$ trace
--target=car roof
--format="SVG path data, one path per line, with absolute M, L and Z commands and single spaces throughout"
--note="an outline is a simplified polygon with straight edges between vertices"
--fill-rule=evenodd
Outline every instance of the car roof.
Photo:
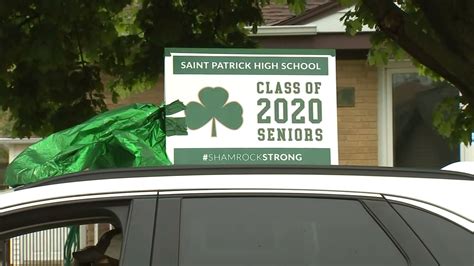
M 456 162 L 448 165 L 442 168 L 442 170 L 454 171 L 458 172 L 467 173 L 473 175 L 474 175 L 474 161 L 462 161 L 460 162 Z
M 415 200 L 431 204 L 468 220 L 472 223 L 474 219 L 474 211 L 472 207 L 474 186 L 472 175 L 445 171 L 427 171 L 387 168 L 345 167 L 293 167 L 274 166 L 270 167 L 177 167 L 130 169 L 121 169 L 106 171 L 93 171 L 59 177 L 18 188 L 14 192 L 0 195 L 0 216 L 14 206 L 24 205 L 29 206 L 35 202 L 62 198 L 86 196 L 107 193 L 143 193 L 155 196 L 157 191 L 166 193 L 219 190 L 226 192 L 233 190 L 245 190 L 249 191 L 266 190 L 285 192 L 291 191 L 304 193 L 335 192 L 359 193 L 361 195 L 375 194 L 387 197 L 399 197 L 410 200 Z
M 17 188 L 18 190 L 47 185 L 90 180 L 108 179 L 113 178 L 129 178 L 159 176 L 194 175 L 198 176 L 205 175 L 216 175 L 237 174 L 241 175 L 256 174 L 295 174 L 324 175 L 372 176 L 388 176 L 437 179 L 445 179 L 474 180 L 474 175 L 456 171 L 427 170 L 386 167 L 343 166 L 198 166 L 165 166 L 167 167 L 133 168 L 105 169 L 106 170 L 85 171 L 72 174 L 49 178 L 30 184 L 25 185 Z

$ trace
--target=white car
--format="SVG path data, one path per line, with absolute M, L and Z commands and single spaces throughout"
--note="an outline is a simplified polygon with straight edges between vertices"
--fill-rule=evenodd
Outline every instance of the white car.
M 375 168 L 324 167 L 215 167 L 211 168 L 173 167 L 154 169 L 136 169 L 88 172 L 59 177 L 18 188 L 0 195 L 0 239 L 7 240 L 26 233 L 76 224 L 109 223 L 124 232 L 119 254 L 120 265 L 226 266 L 249 265 L 365 265 L 424 265 L 474 266 L 474 237 L 474 179 L 472 175 L 445 171 L 423 171 Z M 5 255 L 4 264 L 9 266 L 15 258 Z

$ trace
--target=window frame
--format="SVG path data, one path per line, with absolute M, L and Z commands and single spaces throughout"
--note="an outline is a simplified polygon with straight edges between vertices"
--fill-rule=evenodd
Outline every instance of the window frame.
M 142 265 L 149 265 L 151 257 L 151 249 L 153 242 L 153 237 L 157 206 L 157 192 L 137 193 L 134 196 L 129 193 L 124 193 L 123 195 L 97 194 L 84 197 L 76 197 L 65 201 L 59 200 L 51 202 L 52 201 L 37 202 L 34 207 L 30 207 L 22 208 L 21 206 L 9 212 L 1 214 L 2 223 L 0 226 L 0 240 L 11 238 L 19 235 L 62 226 L 75 224 L 101 222 L 109 222 L 113 224 L 121 226 L 123 230 L 123 239 L 120 265 L 125 266 Z M 19 228 L 17 225 L 18 221 L 24 221 Z M 28 217 L 28 219 L 22 219 L 22 217 Z M 149 246 L 148 250 L 145 246 Z
M 438 206 L 426 202 L 422 202 L 413 199 L 396 196 L 387 195 L 383 197 L 385 197 L 387 201 L 391 204 L 395 204 L 404 205 L 421 211 L 426 212 L 439 217 L 452 223 L 471 233 L 474 228 L 472 222 L 466 217 L 442 207 Z M 467 201 L 466 204 L 470 204 Z
M 398 244 L 400 250 L 407 260 L 409 265 L 434 265 L 438 266 L 439 264 L 429 249 L 428 249 L 411 228 L 395 210 L 386 199 L 377 201 L 371 200 L 362 200 L 362 202 L 378 221 L 380 226 L 394 239 L 394 243 Z
M 377 118 L 378 124 L 378 166 L 385 166 L 392 167 L 394 166 L 393 131 L 393 102 L 392 75 L 399 73 L 418 73 L 417 69 L 410 60 L 402 60 L 400 61 L 389 61 L 387 65 L 381 66 L 378 67 L 378 119 Z M 461 143 L 460 144 L 460 161 L 466 161 L 471 160 L 474 155 L 474 146 L 467 146 Z
M 319 193 L 315 192 L 311 193 L 299 193 L 295 192 L 291 193 L 277 193 L 270 191 L 266 193 L 262 191 L 256 192 L 251 192 L 248 190 L 233 190 L 227 192 L 219 191 L 215 193 L 208 191 L 195 192 L 197 191 L 179 192 L 170 191 L 163 193 L 160 192 L 158 207 L 158 216 L 156 222 L 156 232 L 167 232 L 160 234 L 155 234 L 154 242 L 154 246 L 151 265 L 156 266 L 166 265 L 169 266 L 179 266 L 179 249 L 181 218 L 181 203 L 183 199 L 196 198 L 213 198 L 236 197 L 268 197 L 291 198 L 314 198 L 354 200 L 360 202 L 362 206 L 384 232 L 405 259 L 407 265 L 411 265 L 411 261 L 429 261 L 431 262 L 423 265 L 438 265 L 428 258 L 415 259 L 409 256 L 416 256 L 413 251 L 407 251 L 405 246 L 400 244 L 400 236 L 393 233 L 399 231 L 390 224 L 386 225 L 385 217 L 379 217 L 381 210 L 371 210 L 370 201 L 376 201 L 384 203 L 383 210 L 392 214 L 396 214 L 384 198 L 376 194 L 370 195 L 370 193 L 351 193 L 341 192 Z M 416 241 L 415 245 L 419 249 L 427 251 L 425 247 L 420 243 Z M 399 226 L 403 221 L 398 215 L 391 217 L 395 217 Z M 414 237 L 413 231 L 409 231 L 410 237 Z
M 421 232 L 420 228 L 415 229 L 416 227 L 415 223 L 411 222 L 411 219 L 404 215 L 401 210 L 396 208 L 397 205 L 401 207 L 409 208 L 412 211 L 416 211 L 439 219 L 454 227 L 458 228 L 459 230 L 472 237 L 473 232 L 462 224 L 456 222 L 465 219 L 466 224 L 471 223 L 471 229 L 472 227 L 472 222 L 469 222 L 467 218 L 457 216 L 457 219 L 454 220 L 446 217 L 446 215 L 441 215 L 440 212 L 444 214 L 447 213 L 451 214 L 451 216 L 456 216 L 456 214 L 450 212 L 439 208 L 434 206 L 430 206 L 430 208 L 422 208 L 429 204 L 420 203 L 424 205 L 417 204 L 413 204 L 414 201 L 410 200 L 403 199 L 395 197 L 387 197 L 388 203 L 397 214 L 401 218 L 420 240 L 433 257 L 435 258 L 439 265 L 446 265 L 439 262 L 438 259 L 440 257 L 444 257 L 446 254 L 440 255 L 442 253 L 431 248 L 433 244 L 426 244 L 428 243 L 425 238 Z M 425 229 L 426 222 L 424 222 Z M 452 246 L 449 248 L 453 248 Z

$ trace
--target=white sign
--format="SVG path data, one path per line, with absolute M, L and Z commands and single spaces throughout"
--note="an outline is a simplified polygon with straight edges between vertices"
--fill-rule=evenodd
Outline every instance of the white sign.
M 288 164 L 317 165 L 338 164 L 337 115 L 336 90 L 336 66 L 334 50 L 215 49 L 200 49 L 173 48 L 165 50 L 165 102 L 170 103 L 175 100 L 179 100 L 186 104 L 186 120 L 188 128 L 188 136 L 174 136 L 167 139 L 167 152 L 173 164 Z

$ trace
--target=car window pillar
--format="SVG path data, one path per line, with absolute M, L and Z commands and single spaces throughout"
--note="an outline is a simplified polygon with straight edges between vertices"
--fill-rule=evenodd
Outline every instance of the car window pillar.
M 181 209 L 181 198 L 160 198 L 158 202 L 158 209 L 156 223 L 156 230 L 155 234 L 153 252 L 151 265 L 156 266 L 178 266 L 179 250 L 180 219 Z
M 375 217 L 389 235 L 392 241 L 396 241 L 398 247 L 402 249 L 403 253 L 409 261 L 409 265 L 437 266 L 439 264 L 430 252 L 411 229 L 405 222 L 393 209 L 387 201 L 379 200 L 362 200 L 362 202 Z
M 128 217 L 127 225 L 128 225 L 124 233 L 124 242 L 122 245 L 122 253 L 120 265 L 125 266 L 146 265 L 150 265 L 151 254 L 153 242 L 153 237 L 155 222 L 154 224 L 156 213 L 157 198 L 149 197 L 151 198 L 134 199 L 130 207 L 130 213 Z

